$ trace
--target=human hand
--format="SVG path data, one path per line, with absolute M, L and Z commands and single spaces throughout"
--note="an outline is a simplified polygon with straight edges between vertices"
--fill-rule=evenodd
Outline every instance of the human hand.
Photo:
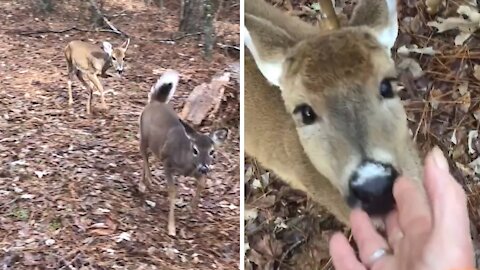
M 359 248 L 360 262 L 356 257 L 354 252 L 343 234 L 337 233 L 330 239 L 330 250 L 334 265 L 336 270 L 363 270 L 367 269 L 378 270 L 467 270 L 474 269 L 474 254 L 471 238 L 465 192 L 450 174 L 448 164 L 440 149 L 435 147 L 426 158 L 424 172 L 424 185 L 427 191 L 428 199 L 416 188 L 414 183 L 403 178 L 398 179 L 395 184 L 393 193 L 397 204 L 397 209 L 387 217 L 386 222 L 387 239 L 383 238 L 374 228 L 370 219 L 366 213 L 360 210 L 354 210 L 350 216 L 353 235 Z

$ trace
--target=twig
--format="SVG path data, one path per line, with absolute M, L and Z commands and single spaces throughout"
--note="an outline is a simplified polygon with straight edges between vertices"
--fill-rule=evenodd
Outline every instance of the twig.
M 233 49 L 237 51 L 241 51 L 240 50 L 239 46 L 228 45 L 226 44 L 217 43 L 218 46 L 223 49 Z
M 290 246 L 283 254 L 280 260 L 279 264 L 282 265 L 284 261 L 285 260 L 287 255 L 290 253 L 296 248 L 305 242 L 305 239 L 301 239 Z
M 201 35 L 204 33 L 202 32 L 198 32 L 194 33 L 190 33 L 168 39 L 153 40 L 153 41 L 162 42 L 173 42 L 189 37 L 194 36 Z
M 72 31 L 91 32 L 94 30 L 82 29 L 79 28 L 75 26 L 66 29 L 60 30 L 55 30 L 47 29 L 35 31 L 27 32 L 17 32 L 17 34 L 27 36 L 39 34 L 52 33 L 58 34 L 67 32 Z

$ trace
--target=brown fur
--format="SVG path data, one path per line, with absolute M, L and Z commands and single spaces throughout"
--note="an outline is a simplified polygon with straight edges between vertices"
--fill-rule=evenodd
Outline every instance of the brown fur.
M 223 128 L 214 131 L 209 135 L 198 133 L 186 123 L 179 119 L 178 115 L 168 103 L 167 97 L 170 93 L 175 91 L 175 86 L 164 87 L 158 83 L 152 90 L 149 102 L 144 109 L 140 118 L 140 151 L 143 161 L 142 179 L 139 183 L 138 187 L 141 192 L 145 192 L 146 187 L 151 188 L 152 177 L 148 157 L 148 151 L 152 152 L 162 163 L 168 187 L 169 199 L 170 204 L 168 224 L 168 231 L 171 236 L 176 234 L 174 213 L 176 194 L 175 182 L 173 177 L 173 173 L 177 173 L 185 176 L 193 176 L 197 181 L 197 189 L 194 197 L 191 203 L 192 209 L 195 209 L 198 203 L 199 197 L 205 186 L 205 182 L 206 172 L 202 173 L 198 169 L 200 165 L 210 166 L 213 161 L 213 153 L 215 146 L 220 145 L 227 137 L 228 131 Z M 193 151 L 196 151 L 195 156 Z
M 89 92 L 88 98 L 86 106 L 87 114 L 91 114 L 91 107 L 93 91 L 93 87 L 100 91 L 101 97 L 102 108 L 107 110 L 107 105 L 104 96 L 104 89 L 98 77 L 106 77 L 106 71 L 112 67 L 112 61 L 115 66 L 120 65 L 123 71 L 123 65 L 126 51 L 128 47 L 129 41 L 127 39 L 121 47 L 113 48 L 112 53 L 112 57 L 109 56 L 100 46 L 81 41 L 72 41 L 65 47 L 64 52 L 67 63 L 68 75 L 68 90 L 69 100 L 68 102 L 70 106 L 73 104 L 72 89 L 72 82 L 75 76 L 79 79 L 83 86 L 87 88 Z M 94 85 L 89 85 L 87 81 Z
M 248 52 L 245 57 L 245 149 L 248 154 L 256 158 L 262 165 L 271 170 L 293 187 L 305 191 L 310 197 L 324 206 L 342 222 L 347 223 L 349 210 L 344 199 L 348 192 L 346 180 L 342 173 L 349 170 L 348 165 L 350 159 L 357 156 L 360 148 L 364 149 L 368 155 L 382 157 L 375 148 L 380 148 L 393 157 L 392 163 L 404 174 L 410 176 L 416 181 L 420 180 L 421 168 L 417 153 L 409 136 L 406 121 L 406 115 L 399 101 L 392 101 L 387 110 L 379 103 L 378 86 L 382 79 L 396 76 L 393 62 L 374 36 L 377 31 L 366 26 L 320 33 L 302 23 L 281 28 L 289 42 L 264 42 L 268 36 L 275 38 L 280 22 L 288 22 L 286 14 L 276 11 L 259 13 L 248 6 L 263 1 L 255 0 L 246 0 L 246 11 L 253 12 L 245 17 L 245 24 L 260 55 L 264 51 L 276 51 L 278 55 L 284 54 L 285 62 L 283 66 L 284 73 L 281 78 L 282 90 L 268 84 L 258 69 L 254 59 Z M 329 122 L 317 130 L 307 129 L 295 124 L 299 117 L 293 113 L 296 106 L 303 103 L 308 103 L 320 117 L 325 117 Z M 357 24 L 364 13 L 357 9 L 354 14 Z M 384 17 L 385 9 L 381 9 L 377 17 Z M 261 24 L 273 27 L 255 28 Z M 367 6 L 359 5 L 360 9 Z M 292 42 L 298 43 L 291 47 Z

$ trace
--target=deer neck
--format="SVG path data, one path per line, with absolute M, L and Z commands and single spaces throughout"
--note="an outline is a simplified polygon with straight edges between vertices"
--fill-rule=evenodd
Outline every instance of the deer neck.
M 191 142 L 184 131 L 183 127 L 179 126 L 180 127 L 176 127 L 169 132 L 169 138 L 165 144 L 163 148 L 163 155 L 166 160 L 166 162 L 170 168 L 178 173 L 188 176 L 193 175 L 195 168 L 194 160 L 191 148 L 192 148 Z

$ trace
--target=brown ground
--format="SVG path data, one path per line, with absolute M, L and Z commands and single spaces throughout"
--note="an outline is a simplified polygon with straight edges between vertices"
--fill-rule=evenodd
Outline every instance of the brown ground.
M 478 228 L 480 229 L 478 176 L 469 164 L 478 158 L 480 150 L 479 140 L 474 137 L 470 145 L 475 153 L 469 154 L 468 137 L 469 131 L 478 131 L 480 116 L 480 73 L 475 78 L 473 67 L 480 64 L 480 52 L 478 35 L 474 35 L 464 46 L 455 46 L 453 41 L 458 31 L 454 31 L 438 34 L 425 23 L 436 19 L 426 13 L 423 1 L 399 1 L 400 32 L 396 48 L 406 44 L 415 44 L 421 48 L 431 46 L 440 53 L 434 56 L 413 54 L 409 56 L 419 63 L 426 75 L 414 80 L 411 73 L 405 72 L 399 77 L 406 88 L 401 94 L 407 108 L 410 126 L 422 156 L 435 145 L 439 145 L 447 155 L 454 175 L 464 187 L 468 194 L 472 229 L 477 254 L 479 254 Z M 245 218 L 245 238 L 250 249 L 246 253 L 245 269 L 333 269 L 328 252 L 328 238 L 335 230 L 343 230 L 348 236 L 348 231 L 336 222 L 334 218 L 310 201 L 301 193 L 292 190 L 270 175 L 252 160 L 247 160 L 245 176 L 246 208 L 253 209 Z M 302 10 L 301 5 L 309 5 L 315 1 L 293 0 L 292 3 L 296 14 L 309 21 L 314 21 L 315 17 Z M 438 16 L 443 18 L 454 16 L 459 1 L 449 1 L 448 8 L 441 11 Z M 348 0 L 343 10 L 347 16 L 351 13 L 352 5 Z M 279 6 L 287 9 L 287 1 L 271 0 Z M 466 93 L 461 93 L 458 89 L 461 84 L 467 82 L 468 86 Z M 454 131 L 457 139 L 456 145 L 451 141 Z M 397 64 L 401 61 L 401 57 L 395 55 Z M 252 212 L 254 216 L 248 217 Z
M 227 144 L 218 152 L 215 169 L 209 178 L 207 190 L 203 194 L 198 211 L 191 214 L 186 206 L 192 197 L 195 187 L 194 180 L 187 178 L 178 178 L 177 237 L 168 237 L 166 227 L 168 206 L 167 193 L 161 167 L 157 162 L 152 172 L 158 183 L 143 197 L 136 192 L 135 185 L 140 177 L 141 160 L 138 150 L 138 117 L 147 100 L 147 93 L 162 71 L 168 68 L 178 69 L 182 76 L 177 94 L 172 101 L 178 112 L 189 92 L 196 86 L 211 79 L 213 75 L 228 69 L 229 65 L 239 60 L 236 51 L 217 48 L 212 62 L 203 61 L 201 43 L 195 36 L 179 39 L 173 44 L 161 41 L 172 38 L 179 25 L 179 2 L 175 0 L 166 1 L 166 9 L 146 7 L 142 0 L 105 1 L 105 9 L 113 24 L 130 35 L 132 39 L 127 55 L 128 66 L 122 79 L 113 78 L 103 79 L 104 88 L 111 91 L 105 97 L 111 109 L 107 112 L 96 111 L 91 119 L 85 115 L 86 91 L 82 90 L 78 81 L 74 81 L 74 106 L 70 109 L 67 105 L 66 64 L 63 57 L 63 49 L 69 40 L 80 39 L 98 42 L 107 39 L 115 45 L 122 41 L 119 36 L 109 33 L 71 31 L 63 33 L 53 33 L 22 35 L 17 33 L 49 29 L 60 30 L 76 26 L 83 29 L 92 29 L 85 18 L 85 1 L 58 1 L 55 12 L 47 14 L 41 13 L 29 0 L 0 2 L 0 217 L 0 268 L 5 269 L 239 269 L 239 143 L 238 120 L 239 84 L 234 81 L 229 85 L 215 123 L 205 120 L 201 130 L 209 130 L 212 125 L 222 124 L 230 129 L 231 134 Z M 239 11 L 235 1 L 225 1 L 225 7 L 219 17 L 217 42 L 227 45 L 239 46 Z M 94 108 L 99 105 L 99 95 L 94 95 Z M 154 208 L 146 200 L 157 203 Z

